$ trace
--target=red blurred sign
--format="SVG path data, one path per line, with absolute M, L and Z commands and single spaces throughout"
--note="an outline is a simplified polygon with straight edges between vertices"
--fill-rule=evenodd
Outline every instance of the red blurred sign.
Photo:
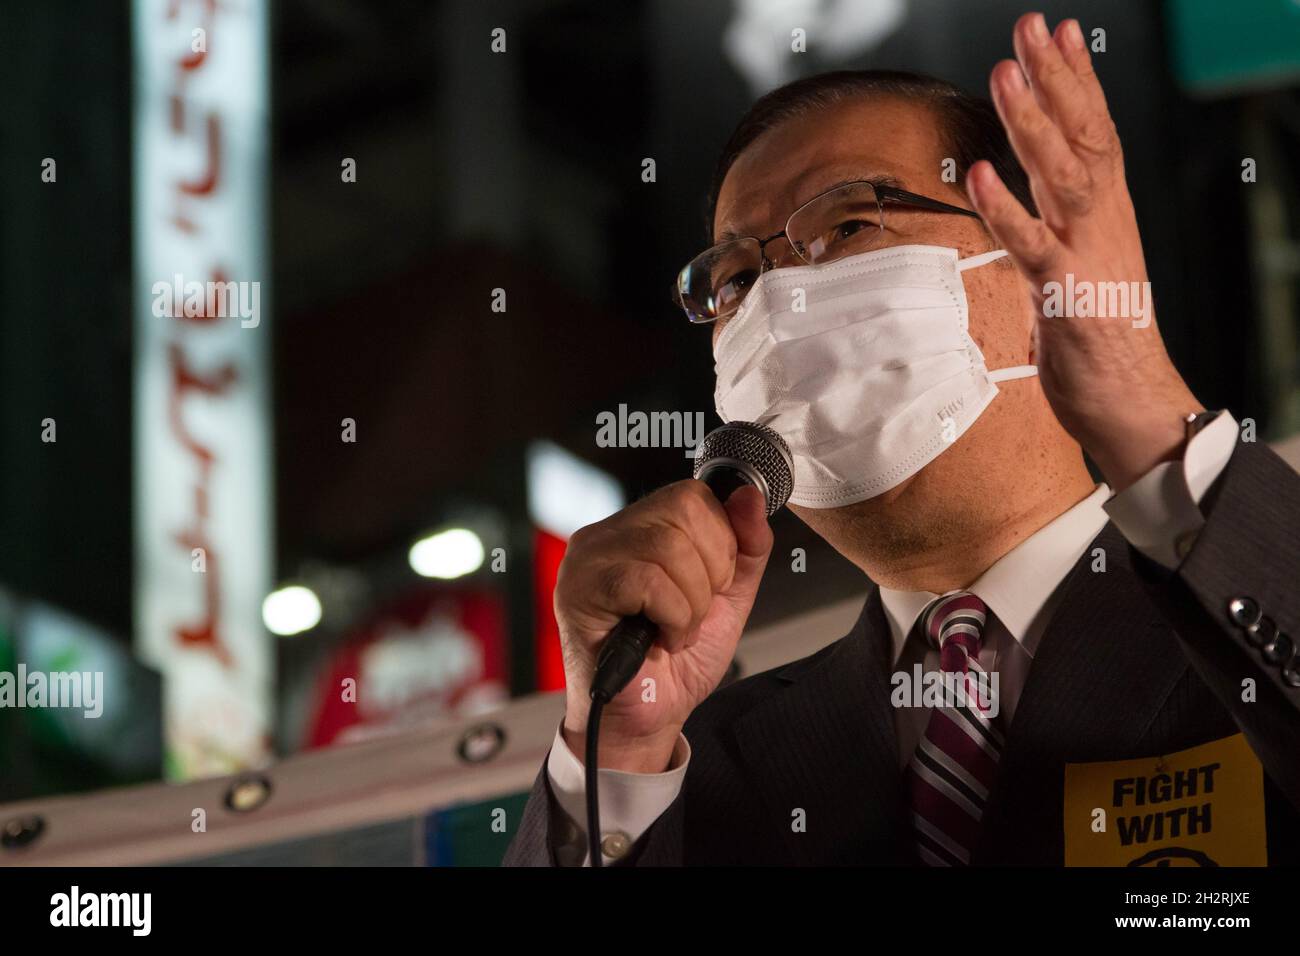
M 567 540 L 542 529 L 536 529 L 534 536 L 535 612 L 536 632 L 534 649 L 538 692 L 562 689 L 566 685 L 558 626 L 554 612 L 553 597 L 560 564 L 567 547 Z
M 323 669 L 308 737 L 309 748 L 351 741 L 403 730 L 445 716 L 463 716 L 491 709 L 508 699 L 505 611 L 501 596 L 490 591 L 431 584 L 409 593 L 362 621 Z

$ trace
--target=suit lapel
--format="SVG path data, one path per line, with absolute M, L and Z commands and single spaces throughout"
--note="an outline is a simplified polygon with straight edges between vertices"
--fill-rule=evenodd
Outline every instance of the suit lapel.
M 1063 862 L 1062 794 L 1065 763 L 1147 756 L 1139 751 L 1142 738 L 1188 665 L 1171 628 L 1161 617 L 1132 568 L 1128 544 L 1111 523 L 1106 525 L 1062 584 L 1065 589 L 1039 645 L 1006 740 L 997 778 L 983 817 L 980 842 L 973 857 L 974 863 Z M 1106 571 L 1092 571 L 1094 549 L 1105 549 Z
M 776 675 L 791 685 L 741 717 L 735 727 L 736 740 L 769 817 L 783 835 L 794 858 L 801 863 L 850 864 L 896 861 L 905 850 L 901 785 L 892 710 L 889 701 L 889 632 L 877 589 L 873 589 L 852 631 L 828 652 L 787 666 Z M 805 810 L 806 832 L 793 832 L 794 810 Z
M 1174 634 L 1151 601 L 1131 565 L 1129 545 L 1111 523 L 1106 525 L 1061 585 L 1064 590 L 1039 645 L 1002 754 L 998 776 L 986 807 L 973 863 L 1060 863 L 1063 859 L 1062 795 L 1064 763 L 1144 757 L 1143 739 L 1188 665 Z M 877 588 L 873 588 L 853 629 L 827 653 L 786 666 L 776 676 L 789 685 L 745 714 L 734 726 L 735 740 L 759 799 L 797 863 L 850 864 L 914 861 L 890 698 L 889 632 Z M 1105 549 L 1106 571 L 1092 571 L 1094 549 Z M 794 810 L 805 811 L 806 833 L 791 830 Z

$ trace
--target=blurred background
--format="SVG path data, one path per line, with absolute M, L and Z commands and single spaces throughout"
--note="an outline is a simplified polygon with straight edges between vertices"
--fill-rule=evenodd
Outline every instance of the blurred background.
M 53 708 L 0 707 L 0 804 L 159 780 L 182 782 L 254 770 L 296 754 L 491 714 L 513 699 L 563 687 L 550 591 L 568 533 L 689 470 L 693 423 L 714 427 L 709 329 L 690 326 L 667 298 L 677 268 L 705 245 L 704 198 L 713 163 L 732 126 L 755 96 L 799 75 L 852 66 L 927 71 L 981 93 L 1025 3 L 992 0 L 51 0 L 4 6 L 0 36 L 0 671 L 101 673 L 103 716 Z M 1079 17 L 1121 133 L 1162 327 L 1174 360 L 1205 405 L 1254 421 L 1262 441 L 1299 433 L 1300 6 L 1292 0 L 1044 0 L 1048 21 Z M 752 623 L 760 626 L 866 593 L 862 575 L 785 513 L 776 518 L 777 556 L 805 548 L 807 574 L 768 573 Z M 611 443 L 609 424 L 658 413 L 685 427 L 669 447 L 639 447 L 634 431 Z M 188 283 L 234 283 L 224 314 Z M 806 31 L 806 52 L 791 52 L 794 29 Z M 426 863 L 451 859 L 429 839 Z

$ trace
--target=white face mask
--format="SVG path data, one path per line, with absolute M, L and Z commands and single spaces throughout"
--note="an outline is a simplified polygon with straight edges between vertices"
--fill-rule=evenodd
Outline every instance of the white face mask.
M 1035 365 L 988 371 L 981 351 L 968 334 L 968 303 L 960 272 L 1007 255 L 1001 249 L 958 261 L 958 250 L 941 246 L 909 245 L 871 251 L 823 265 L 785 268 L 763 272 L 715 343 L 716 409 L 723 421 L 753 421 L 773 427 L 786 441 L 794 458 L 794 489 L 789 502 L 811 508 L 833 508 L 868 499 L 898 485 L 938 456 L 969 428 L 998 392 L 995 382 L 1038 374 Z

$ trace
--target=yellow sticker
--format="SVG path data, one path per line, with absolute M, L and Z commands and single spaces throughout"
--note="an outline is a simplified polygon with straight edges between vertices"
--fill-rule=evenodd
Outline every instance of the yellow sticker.
M 1066 866 L 1264 866 L 1267 862 L 1262 765 L 1240 734 L 1169 755 L 1124 761 L 1067 764 L 1065 770 L 1064 830 Z

